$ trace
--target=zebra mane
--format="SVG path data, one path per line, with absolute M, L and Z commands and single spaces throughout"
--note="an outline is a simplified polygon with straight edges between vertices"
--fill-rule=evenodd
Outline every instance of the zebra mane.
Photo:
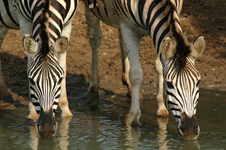
M 49 32 L 48 34 L 49 23 L 48 18 L 49 20 L 49 7 L 51 3 L 51 0 L 44 0 L 44 7 L 43 12 L 41 17 L 40 26 L 40 31 L 41 47 L 41 52 L 43 55 L 43 60 L 46 60 L 47 55 L 49 52 L 50 51 L 49 46 Z
M 190 49 L 190 45 L 186 38 L 184 36 L 180 25 L 180 21 L 178 20 L 176 16 L 179 16 L 177 9 L 174 3 L 170 0 L 169 1 L 170 6 L 171 4 L 171 23 L 172 35 L 176 42 L 176 55 L 178 56 L 184 66 L 186 63 L 186 59 L 189 55 L 191 51 Z

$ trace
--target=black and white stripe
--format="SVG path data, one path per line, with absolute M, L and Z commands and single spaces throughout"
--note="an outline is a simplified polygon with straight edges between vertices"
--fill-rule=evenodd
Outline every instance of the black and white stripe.
M 60 37 L 63 27 L 67 25 L 72 19 L 75 13 L 77 6 L 77 0 L 52 0 L 52 2 L 49 8 L 49 29 L 50 43 L 54 43 L 58 37 Z M 27 20 L 33 23 L 33 28 L 32 35 L 36 41 L 40 42 L 39 32 L 40 34 L 40 22 L 43 9 L 43 0 L 16 0 L 14 4 L 14 7 L 15 11 L 19 11 Z
M 115 11 L 121 20 L 131 23 L 135 26 L 141 27 L 146 30 L 148 30 L 150 35 L 151 35 L 152 39 L 157 51 L 159 52 L 160 46 L 160 45 L 165 37 L 170 36 L 171 17 L 172 13 L 172 7 L 177 7 L 178 9 L 182 9 L 181 1 L 177 0 L 178 1 L 160 0 L 150 0 L 136 1 L 138 2 L 131 0 L 114 0 L 113 4 Z M 174 13 L 175 21 L 177 25 L 175 26 L 181 31 L 182 31 L 179 20 L 179 15 L 177 10 L 175 10 Z M 179 4 L 181 5 L 176 5 Z
M 30 92 L 30 96 L 32 100 L 33 105 L 34 105 L 37 112 L 39 115 L 40 109 L 41 111 L 40 105 L 44 111 L 47 112 L 51 108 L 52 108 L 54 113 L 58 105 L 61 92 L 61 82 L 63 77 L 64 71 L 56 60 L 58 60 L 59 59 L 54 57 L 56 57 L 51 51 L 47 56 L 46 60 L 47 59 L 48 63 L 43 63 L 43 55 L 40 53 L 34 57 L 34 60 L 30 70 L 28 72 L 28 77 L 30 81 L 30 87 L 31 91 Z
M 13 10 L 13 5 L 12 1 L 7 0 L 4 0 L 0 1 L 0 26 L 5 28 L 18 29 L 19 29 L 19 25 L 18 20 L 16 16 L 14 11 Z
M 133 0 L 111 0 L 113 1 L 105 0 L 100 1 L 90 0 L 83 0 L 87 7 L 92 8 L 94 7 L 94 9 L 91 9 L 95 16 L 107 24 L 112 26 L 114 23 L 118 25 L 117 27 L 119 28 L 119 21 L 126 22 L 132 25 L 143 28 L 144 30 L 148 30 L 153 40 L 155 47 L 159 53 L 159 47 L 161 43 L 166 36 L 169 36 L 170 30 L 171 16 L 172 6 L 176 8 L 174 16 L 175 21 L 177 25 L 176 26 L 181 32 L 182 30 L 180 24 L 179 18 L 179 14 L 182 8 L 183 0 L 169 1 L 171 0 L 141 0 L 137 1 Z M 109 2 L 111 6 L 112 10 L 107 9 Z M 98 7 L 98 2 L 100 5 L 104 5 L 104 7 Z
M 173 114 L 178 123 L 179 123 L 183 112 L 186 112 L 186 114 L 193 115 L 196 113 L 196 107 L 198 102 L 199 94 L 199 88 L 200 78 L 201 78 L 200 74 L 194 67 L 194 60 L 187 58 L 186 63 L 186 67 L 184 67 L 184 66 L 179 59 L 174 58 L 168 65 L 166 72 L 165 82 L 166 86 L 166 93 L 168 97 L 165 101 L 165 104 L 168 108 Z

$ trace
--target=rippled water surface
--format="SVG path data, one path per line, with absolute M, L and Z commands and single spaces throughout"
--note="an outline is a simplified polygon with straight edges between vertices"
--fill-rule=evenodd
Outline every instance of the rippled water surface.
M 141 108 L 142 112 L 141 121 L 142 125 L 138 128 L 132 128 L 126 125 L 127 118 L 129 110 L 129 103 L 127 98 L 118 96 L 114 97 L 102 96 L 102 99 L 114 99 L 115 103 L 102 103 L 99 109 L 91 110 L 88 108 L 71 106 L 72 112 L 75 116 L 72 118 L 60 118 L 60 113 L 56 115 L 59 126 L 56 136 L 53 138 L 39 138 L 34 125 L 26 121 L 28 110 L 24 108 L 14 110 L 0 111 L 0 150 L 4 150 L 21 149 L 21 150 L 30 149 L 48 150 L 55 149 L 67 149 L 71 150 L 76 149 L 90 150 L 107 149 L 123 149 L 128 150 L 151 149 L 186 149 L 190 150 L 197 149 L 226 149 L 226 92 L 201 91 L 196 117 L 200 126 L 201 132 L 197 140 L 191 141 L 187 141 L 181 140 L 178 136 L 176 123 L 172 115 L 168 118 L 159 118 L 155 117 L 157 104 L 155 100 L 155 96 L 149 96 L 141 101 Z

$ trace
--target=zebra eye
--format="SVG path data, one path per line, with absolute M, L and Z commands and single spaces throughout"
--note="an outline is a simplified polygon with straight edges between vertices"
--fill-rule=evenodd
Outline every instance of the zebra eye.
M 58 82 L 58 85 L 60 85 L 62 81 L 63 78 L 60 78 Z
M 35 83 L 33 79 L 29 78 L 31 85 L 35 85 Z
M 172 83 L 170 82 L 166 82 L 168 88 L 170 89 L 174 89 L 174 87 Z
M 199 85 L 201 80 L 198 80 L 196 86 L 197 88 Z

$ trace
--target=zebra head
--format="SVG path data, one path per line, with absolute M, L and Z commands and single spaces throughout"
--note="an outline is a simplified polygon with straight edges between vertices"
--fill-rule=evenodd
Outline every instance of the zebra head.
M 187 140 L 196 139 L 199 134 L 199 127 L 196 121 L 195 115 L 196 113 L 196 106 L 198 102 L 199 95 L 199 91 L 200 75 L 194 66 L 195 60 L 198 57 L 202 54 L 205 48 L 205 39 L 201 36 L 196 39 L 193 44 L 189 44 L 185 39 L 180 39 L 177 37 L 176 39 L 168 37 L 163 41 L 162 48 L 162 54 L 166 61 L 166 65 L 164 65 L 164 77 L 165 91 L 164 89 L 165 95 L 165 104 L 167 108 L 171 111 L 175 118 L 178 124 L 178 129 L 179 133 L 183 138 Z
M 34 38 L 29 35 L 25 35 L 23 43 L 25 50 L 29 54 L 30 62 L 31 66 L 28 66 L 29 90 L 30 98 L 36 110 L 39 115 L 38 123 L 37 124 L 37 128 L 41 136 L 46 137 L 54 136 L 57 128 L 57 124 L 55 121 L 55 111 L 57 108 L 61 94 L 61 82 L 64 76 L 64 69 L 60 66 L 59 61 L 60 55 L 66 51 L 68 46 L 68 39 L 65 37 L 58 38 L 54 44 L 49 47 L 50 49 L 49 53 L 46 56 L 42 54 L 41 47 L 40 48 Z
M 30 35 L 25 35 L 24 37 L 23 44 L 24 48 L 28 55 L 28 68 L 29 88 L 29 92 L 31 101 L 34 105 L 35 109 L 39 116 L 37 124 L 37 129 L 40 135 L 44 137 L 51 137 L 55 135 L 57 128 L 57 123 L 55 120 L 55 111 L 57 108 L 61 94 L 61 88 L 62 84 L 61 83 L 63 79 L 64 75 L 64 70 L 60 64 L 60 58 L 62 54 L 66 52 L 68 45 L 68 37 L 60 37 L 55 40 L 51 40 L 50 35 L 50 29 L 49 24 L 50 26 L 49 19 L 50 18 L 49 11 L 49 7 L 51 3 L 51 0 L 44 0 L 44 8 L 40 18 L 39 28 L 39 32 L 38 39 Z
M 31 65 L 28 70 L 30 97 L 31 101 L 35 107 L 36 111 L 39 115 L 38 123 L 37 124 L 37 128 L 39 132 L 43 137 L 47 137 L 54 136 L 57 128 L 57 124 L 55 121 L 55 111 L 57 108 L 61 94 L 61 82 L 64 75 L 64 69 L 60 66 L 59 61 L 60 54 L 65 52 L 67 49 L 68 42 L 67 38 L 63 37 L 59 38 L 51 47 L 51 51 L 45 57 L 38 46 L 37 42 L 30 36 L 26 35 L 24 39 L 24 45 L 25 49 L 32 57 L 31 61 Z

